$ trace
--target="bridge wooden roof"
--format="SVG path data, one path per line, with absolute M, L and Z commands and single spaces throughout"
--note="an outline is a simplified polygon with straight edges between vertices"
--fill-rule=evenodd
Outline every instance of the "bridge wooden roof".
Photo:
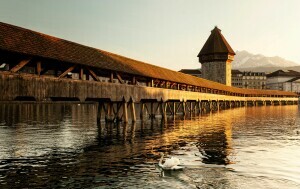
M 243 94 L 260 94 L 283 95 L 295 96 L 295 93 L 280 91 L 258 90 L 242 89 L 228 86 L 215 82 L 196 77 L 175 71 L 160 67 L 122 56 L 98 49 L 89 47 L 62 39 L 47 35 L 23 28 L 0 22 L 0 49 L 7 51 L 19 53 L 26 55 L 52 59 L 60 61 L 89 66 L 97 68 L 111 70 L 136 75 L 157 79 L 203 87 Z

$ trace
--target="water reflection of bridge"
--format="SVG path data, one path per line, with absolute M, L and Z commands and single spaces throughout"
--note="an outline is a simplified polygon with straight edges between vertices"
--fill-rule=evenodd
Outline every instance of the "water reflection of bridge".
M 229 163 L 228 157 L 231 152 L 231 134 L 232 130 L 231 125 L 231 111 L 224 111 L 214 114 L 214 119 L 209 115 L 205 114 L 198 119 L 194 119 L 200 114 L 184 115 L 180 115 L 175 118 L 169 117 L 167 123 L 160 119 L 153 119 L 149 118 L 141 122 L 129 124 L 127 123 L 100 123 L 97 128 L 95 123 L 97 110 L 96 104 L 83 104 L 80 106 L 71 103 L 63 104 L 59 103 L 53 104 L 36 104 L 28 103 L 16 104 L 0 104 L 0 125 L 4 125 L 1 133 L 5 136 L 2 140 L 10 140 L 2 143 L 3 152 L 1 158 L 14 157 L 24 157 L 34 155 L 32 154 L 43 156 L 48 153 L 53 153 L 51 150 L 62 148 L 70 149 L 71 151 L 75 151 L 82 146 L 86 146 L 84 151 L 95 151 L 95 149 L 104 148 L 112 145 L 118 151 L 123 151 L 129 154 L 133 154 L 156 160 L 160 150 L 169 153 L 182 147 L 193 141 L 197 141 L 197 146 L 201 153 L 205 154 L 203 161 L 205 163 L 225 164 Z M 242 108 L 234 111 L 235 116 L 239 112 L 241 112 L 238 117 L 244 116 L 246 109 Z M 108 156 L 118 161 L 119 153 Z M 130 149 L 124 150 L 124 143 L 131 143 Z M 87 130 L 92 133 L 90 140 L 88 134 Z M 88 144 L 95 141 L 98 142 L 92 145 Z M 13 149 L 6 151 L 12 145 Z
M 14 103 L 12 104 L 0 104 L 0 121 L 2 156 L 1 165 L 7 165 L 0 173 L 1 179 L 5 178 L 5 185 L 15 188 L 35 186 L 46 187 L 54 183 L 50 181 L 60 178 L 69 177 L 81 179 L 82 175 L 88 175 L 87 180 L 80 182 L 80 186 L 88 187 L 95 184 L 95 177 L 120 176 L 128 177 L 127 172 L 135 170 L 129 168 L 147 162 L 153 169 L 159 158 L 159 152 L 173 153 L 191 143 L 195 144 L 200 152 L 205 156 L 201 158 L 196 156 L 198 166 L 202 162 L 222 165 L 234 162 L 234 147 L 233 138 L 240 136 L 234 131 L 235 127 L 248 121 L 247 115 L 258 110 L 254 108 L 237 108 L 230 111 L 219 111 L 212 114 L 192 114 L 193 119 L 189 115 L 183 116 L 169 117 L 167 124 L 161 124 L 162 119 L 146 119 L 142 122 L 136 122 L 132 124 L 120 123 L 102 123 L 97 127 L 95 123 L 97 108 L 96 104 L 61 104 L 57 103 L 41 104 L 26 104 Z M 297 112 L 297 106 L 282 107 L 270 106 L 268 107 L 261 107 L 260 112 L 264 109 L 282 108 L 282 111 L 275 111 L 273 116 L 288 115 L 292 112 Z M 239 132 L 251 131 L 254 127 L 248 127 Z M 73 183 L 62 183 L 68 184 L 74 188 Z M 194 151 L 185 151 L 193 155 Z M 30 167 L 26 162 L 30 161 Z M 203 174 L 205 178 L 208 174 Z
M 196 112 L 210 111 L 242 106 L 269 105 L 279 105 L 294 104 L 298 102 L 297 94 L 293 93 L 280 91 L 242 89 L 227 86 L 214 82 L 166 69 L 107 52 L 78 44 L 0 22 L 0 101 L 76 101 L 80 102 L 93 101 L 98 102 L 98 119 L 104 118 L 108 121 L 121 120 L 126 122 L 130 119 L 136 121 L 138 116 L 142 119 L 146 116 L 154 117 L 159 114 L 166 119 L 167 114 L 175 115 L 179 113 L 186 114 Z

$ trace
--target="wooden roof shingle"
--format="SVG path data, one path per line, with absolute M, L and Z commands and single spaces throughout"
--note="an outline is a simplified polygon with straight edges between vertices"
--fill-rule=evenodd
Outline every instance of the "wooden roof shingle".
M 226 40 L 225 37 L 221 34 L 221 30 L 219 28 L 215 27 L 211 32 L 210 36 L 209 37 L 200 51 L 198 55 L 199 58 L 201 55 L 205 55 L 223 53 L 227 53 L 233 55 L 235 55 L 235 53 L 229 44 Z

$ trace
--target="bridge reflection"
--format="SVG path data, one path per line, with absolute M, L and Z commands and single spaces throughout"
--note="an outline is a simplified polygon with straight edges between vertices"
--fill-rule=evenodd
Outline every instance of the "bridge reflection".
M 133 124 L 117 123 L 108 123 L 102 122 L 98 126 L 96 120 L 97 104 L 0 104 L 0 164 L 2 168 L 0 172 L 0 183 L 15 188 L 35 186 L 41 187 L 46 186 L 44 180 L 51 181 L 56 179 L 71 178 L 78 179 L 76 183 L 82 187 L 97 185 L 96 179 L 109 178 L 126 177 L 139 171 L 139 176 L 143 176 L 141 168 L 154 171 L 159 158 L 162 151 L 167 155 L 175 155 L 182 159 L 187 168 L 191 162 L 193 165 L 212 164 L 224 165 L 235 163 L 235 154 L 233 138 L 237 139 L 237 127 L 242 127 L 241 124 L 247 120 L 247 114 L 257 110 L 257 107 L 249 108 L 242 107 L 226 111 L 218 111 L 214 113 L 186 115 L 169 116 L 166 122 L 160 119 L 146 119 L 142 122 L 138 121 Z M 288 108 L 297 110 L 297 106 L 272 106 L 259 108 L 280 108 L 284 111 Z M 76 186 L 66 182 L 49 184 L 54 187 L 66 185 L 72 187 Z M 109 179 L 101 179 L 103 183 L 108 184 Z M 86 180 L 80 180 L 85 175 Z M 284 112 L 277 111 L 278 115 Z

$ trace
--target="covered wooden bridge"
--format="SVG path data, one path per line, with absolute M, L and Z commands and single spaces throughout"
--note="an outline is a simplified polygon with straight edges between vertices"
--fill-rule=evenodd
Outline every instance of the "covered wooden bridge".
M 0 101 L 17 101 L 21 100 L 42 102 L 47 101 L 94 101 L 99 102 L 99 115 L 105 114 L 107 120 L 121 119 L 128 121 L 128 116 L 135 121 L 137 112 L 143 117 L 146 111 L 152 117 L 159 113 L 165 116 L 168 111 L 172 114 L 209 110 L 225 109 L 229 107 L 245 105 L 288 104 L 294 104 L 298 102 L 298 98 L 295 93 L 280 91 L 243 89 L 232 87 L 156 66 L 108 52 L 61 39 L 26 29 L 0 22 Z M 129 104 L 131 112 L 127 113 Z

